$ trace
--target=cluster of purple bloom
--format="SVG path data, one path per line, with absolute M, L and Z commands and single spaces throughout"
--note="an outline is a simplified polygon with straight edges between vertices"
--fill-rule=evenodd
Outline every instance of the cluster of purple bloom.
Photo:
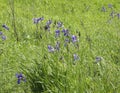
M 62 45 L 67 46 L 71 41 L 75 46 L 75 42 L 78 42 L 78 39 L 76 35 L 71 35 L 69 30 L 65 28 L 64 29 L 63 23 L 59 21 L 57 23 L 56 20 L 53 26 L 57 28 L 54 28 L 57 30 L 54 31 L 55 37 L 56 41 L 57 40 L 55 45 L 49 44 L 47 46 L 48 52 L 54 53 L 52 52 L 58 51 L 59 53 L 59 50 L 64 51 L 64 50 L 59 48 L 62 48 L 59 46 L 63 43 L 61 43 L 62 41 L 60 42 L 59 38 L 62 37 L 63 37 L 63 41 L 64 44 Z M 45 25 L 44 28 L 46 30 L 50 31 L 51 33 L 50 29 L 52 22 L 52 20 L 48 20 Z M 75 61 L 79 59 L 79 56 L 77 54 L 73 54 L 73 61 Z M 35 25 L 36 24 L 40 21 L 42 21 L 41 18 L 35 18 L 34 21 Z M 61 34 L 62 33 L 64 34 Z
M 106 12 L 108 10 L 103 6 L 101 10 L 103 11 L 101 12 Z M 108 4 L 108 8 L 111 8 L 112 10 L 113 6 L 112 4 Z
M 110 15 L 113 19 L 115 16 L 119 19 L 120 19 L 120 13 L 115 12 L 113 9 L 113 5 L 112 4 L 108 4 L 108 8 L 112 9 L 112 13 L 111 11 Z M 102 12 L 106 12 L 107 10 L 104 6 L 101 8 Z
M 51 32 L 51 26 L 53 22 L 53 27 L 55 27 L 56 30 L 54 31 L 55 37 L 56 41 L 57 40 L 55 45 L 49 44 L 47 46 L 48 51 L 52 53 L 56 51 L 60 52 L 59 51 L 59 50 L 63 51 L 65 50 L 61 49 L 60 45 L 63 46 L 60 44 L 65 43 L 63 44 L 67 50 L 68 51 L 69 51 L 68 47 L 68 43 L 69 45 L 71 41 L 73 44 L 74 45 L 78 44 L 75 42 L 78 42 L 78 39 L 76 35 L 74 35 L 70 34 L 70 33 L 69 29 L 65 28 L 64 27 L 63 23 L 60 21 L 57 22 L 56 20 L 54 23 L 51 19 L 47 21 L 44 27 L 45 31 L 47 31 Z M 35 18 L 33 19 L 34 23 L 34 24 L 38 24 L 40 22 L 44 20 L 44 18 L 42 17 L 38 17 L 40 18 Z M 72 54 L 73 56 L 73 60 L 74 62 L 79 59 L 79 56 L 76 54 Z M 61 40 L 60 37 L 62 37 L 63 41 L 64 42 L 60 41 Z
M 110 14 L 110 15 L 113 19 L 115 16 L 119 19 L 120 19 L 120 13 L 115 13 L 113 10 Z

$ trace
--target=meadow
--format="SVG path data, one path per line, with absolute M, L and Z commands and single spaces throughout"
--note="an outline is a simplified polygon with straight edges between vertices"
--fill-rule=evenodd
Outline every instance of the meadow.
M 0 93 L 120 93 L 120 0 L 0 0 L 0 63 Z

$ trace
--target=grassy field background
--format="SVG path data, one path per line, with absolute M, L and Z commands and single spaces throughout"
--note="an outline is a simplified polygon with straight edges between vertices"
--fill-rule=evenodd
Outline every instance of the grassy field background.
M 6 40 L 2 40 L 2 35 L 0 35 L 0 87 L 0 93 L 120 93 L 120 7 L 120 0 L 15 0 L 13 5 L 13 0 L 0 0 L 0 31 L 7 37 Z M 55 38 L 55 32 L 58 28 L 57 29 L 54 25 L 55 20 L 57 23 L 58 21 L 63 22 L 64 27 L 59 28 L 60 32 L 64 28 L 69 29 L 70 36 L 68 37 L 63 36 L 62 32 L 60 33 L 60 37 Z M 58 40 L 60 43 L 60 51 L 56 51 L 51 53 L 48 50 L 48 45 L 56 46 L 55 45 Z M 21 80 L 21 84 L 17 84 L 17 80 L 16 73 L 22 73 L 26 79 L 26 83 Z M 51 19 L 52 21 L 50 32 L 44 30 L 45 23 Z M 38 18 L 40 17 L 44 17 L 43 21 L 37 24 L 33 24 L 33 18 Z M 13 22 L 15 17 L 15 25 L 19 40 L 17 41 L 15 36 Z M 73 43 L 71 39 L 72 34 L 73 35 L 77 36 L 77 42 Z M 9 28 L 9 32 L 1 26 L 5 23 Z M 66 38 L 70 40 L 70 41 L 65 48 L 64 41 Z M 14 4 L 14 11 L 15 16 L 13 19 L 11 7 L 12 8 Z M 77 54 L 79 58 L 74 61 L 74 54 Z M 41 34 L 42 38 L 39 38 Z M 98 57 L 101 60 L 97 60 Z M 36 34 L 36 29 L 38 31 Z

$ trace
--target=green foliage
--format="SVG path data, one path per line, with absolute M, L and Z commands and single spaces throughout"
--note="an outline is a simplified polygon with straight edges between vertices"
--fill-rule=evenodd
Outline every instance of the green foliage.
M 119 0 L 98 0 L 70 0 L 14 0 L 14 14 L 15 18 L 14 20 L 18 37 L 19 39 L 17 43 L 16 38 L 14 35 L 13 17 L 10 5 L 11 0 L 0 0 L 0 11 L 1 9 L 0 18 L 0 29 L 7 38 L 3 41 L 0 34 L 0 75 L 1 73 L 0 82 L 0 93 L 119 93 L 120 91 L 120 36 L 120 19 L 118 15 L 120 13 L 119 6 L 120 8 Z M 71 42 L 64 47 L 64 42 L 65 38 L 62 32 L 59 38 L 55 38 L 55 31 L 57 29 L 53 23 L 59 21 L 63 22 L 65 28 L 69 29 L 71 35 L 76 35 L 78 40 L 78 41 L 75 45 Z M 56 51 L 51 53 L 49 52 L 47 47 L 48 45 L 55 46 L 57 41 L 60 41 L 60 51 Z M 23 73 L 26 79 L 26 82 L 22 82 L 22 80 L 20 84 L 17 84 L 17 79 L 15 75 L 17 73 Z M 44 30 L 44 26 L 49 19 L 53 20 L 52 21 L 50 32 Z M 44 16 L 44 20 L 38 24 L 34 24 L 32 19 Z M 79 60 L 74 61 L 73 53 L 79 55 Z M 1 25 L 5 24 L 9 27 L 9 31 L 6 31 Z M 96 59 L 98 57 L 102 58 L 100 60 Z M 71 37 L 67 37 L 67 38 L 71 40 Z M 112 4 L 111 8 L 109 4 Z M 62 28 L 59 29 L 62 30 Z

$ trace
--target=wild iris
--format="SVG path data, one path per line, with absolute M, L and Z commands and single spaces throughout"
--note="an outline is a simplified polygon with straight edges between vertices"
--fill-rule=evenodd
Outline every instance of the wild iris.
M 8 26 L 4 24 L 1 26 L 7 30 L 9 30 Z
M 39 22 L 44 20 L 44 18 L 42 17 L 40 18 L 33 18 L 34 24 L 38 24 Z
M 18 78 L 17 83 L 20 84 L 21 80 L 25 82 L 26 82 L 26 80 L 22 73 L 18 74 L 16 74 L 17 80 Z
M 77 41 L 77 36 L 73 35 L 72 36 L 72 41 L 73 43 Z

